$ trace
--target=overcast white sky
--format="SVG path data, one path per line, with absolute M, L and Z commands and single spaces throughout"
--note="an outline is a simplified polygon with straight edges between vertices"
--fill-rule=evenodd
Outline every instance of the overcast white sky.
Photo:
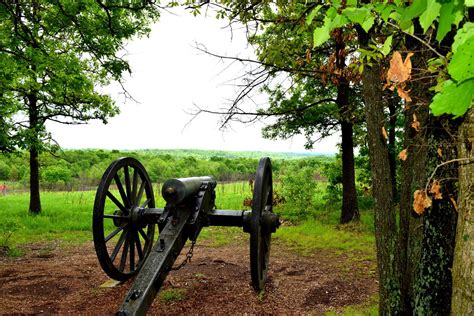
M 204 44 L 209 50 L 223 55 L 247 57 L 252 56 L 253 52 L 247 45 L 243 30 L 234 29 L 232 35 L 224 20 L 216 20 L 211 12 L 208 17 L 194 17 L 188 12 L 180 12 L 175 15 L 164 12 L 159 22 L 154 26 L 149 38 L 136 39 L 127 46 L 127 58 L 130 62 L 133 74 L 126 79 L 125 87 L 139 103 L 129 101 L 125 102 L 117 87 L 108 87 L 107 92 L 116 100 L 122 113 L 111 119 L 107 125 L 97 122 L 92 122 L 86 125 L 70 126 L 48 123 L 48 127 L 56 141 L 64 148 L 142 149 L 150 148 L 164 149 L 181 148 L 254 151 L 304 152 L 304 137 L 295 137 L 289 140 L 266 140 L 261 137 L 261 123 L 246 125 L 235 123 L 228 129 L 224 131 L 219 130 L 219 117 L 214 115 L 200 115 L 186 126 L 192 117 L 185 111 L 193 110 L 193 103 L 206 108 L 217 109 L 226 105 L 236 95 L 236 88 L 226 83 L 241 74 L 241 66 L 236 64 L 230 67 L 218 59 L 199 52 L 194 47 L 196 42 Z M 338 137 L 334 136 L 315 145 L 314 153 L 335 153 Z

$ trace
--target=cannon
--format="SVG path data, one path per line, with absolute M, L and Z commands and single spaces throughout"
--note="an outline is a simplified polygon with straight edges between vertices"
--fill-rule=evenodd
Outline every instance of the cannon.
M 218 182 L 211 176 L 170 179 L 163 184 L 161 192 L 165 203 L 164 208 L 156 208 L 152 183 L 143 165 L 137 159 L 126 157 L 114 161 L 106 170 L 97 189 L 93 212 L 93 237 L 96 253 L 101 267 L 110 278 L 121 281 L 136 277 L 116 315 L 143 315 L 148 310 L 167 275 L 174 265 L 187 240 L 191 240 L 191 246 L 182 265 L 189 261 L 198 236 L 202 228 L 208 226 L 233 226 L 242 227 L 243 231 L 250 234 L 250 266 L 252 287 L 257 291 L 263 290 L 267 277 L 271 239 L 271 235 L 280 225 L 278 216 L 272 212 L 273 194 L 271 160 L 267 157 L 260 159 L 255 176 L 251 211 L 237 210 L 217 210 L 215 204 L 215 189 Z M 160 233 L 156 239 L 156 227 Z

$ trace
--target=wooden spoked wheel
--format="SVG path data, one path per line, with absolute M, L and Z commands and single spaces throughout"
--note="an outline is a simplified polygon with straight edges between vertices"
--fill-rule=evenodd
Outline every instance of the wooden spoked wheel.
M 266 281 L 268 268 L 271 238 L 271 230 L 267 229 L 263 223 L 262 218 L 265 212 L 272 212 L 273 195 L 271 163 L 269 157 L 260 159 L 255 178 L 252 206 L 252 211 L 250 231 L 250 259 L 252 283 L 253 287 L 257 291 L 263 290 Z
M 133 158 L 122 158 L 115 161 L 107 168 L 101 180 L 96 194 L 93 213 L 93 237 L 96 252 L 101 266 L 108 276 L 117 280 L 124 281 L 135 275 L 140 269 L 152 247 L 156 224 L 146 222 L 139 216 L 145 208 L 154 208 L 155 204 L 151 182 L 142 164 Z

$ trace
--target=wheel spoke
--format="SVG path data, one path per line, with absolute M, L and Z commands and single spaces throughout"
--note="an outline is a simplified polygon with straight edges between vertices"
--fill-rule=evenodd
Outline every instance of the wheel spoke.
M 138 230 L 140 234 L 143 238 L 145 241 L 146 244 L 149 240 L 148 236 L 146 234 L 143 230 L 144 229 L 140 228 Z
M 271 195 L 271 186 L 267 186 L 266 189 L 267 191 L 265 193 L 265 199 L 264 197 L 263 202 L 265 203 L 265 207 L 267 205 L 272 205 L 273 203 L 273 201 Z
M 139 233 L 135 231 L 136 236 L 135 237 L 135 242 L 137 247 L 137 251 L 139 258 L 139 260 L 142 260 L 144 256 L 143 253 L 143 248 L 142 248 L 139 236 Z
M 130 201 L 134 203 L 134 206 L 138 205 L 138 202 L 140 202 L 136 200 L 137 196 L 137 192 L 138 186 L 137 188 L 138 182 L 138 169 L 132 169 L 134 170 L 133 175 L 132 190 L 132 194 L 130 198 Z
M 131 231 L 131 232 L 129 235 L 129 240 L 130 248 L 129 246 L 130 252 L 130 271 L 133 271 L 135 268 L 135 235 L 133 231 Z
M 119 269 L 120 271 L 124 271 L 126 263 L 128 251 L 129 245 L 129 240 L 127 237 L 125 240 L 125 243 L 122 254 Z
M 130 203 L 127 196 L 125 192 L 119 176 L 117 175 L 119 174 L 115 174 L 114 178 L 118 189 L 123 202 L 124 202 L 125 206 L 125 207 L 129 208 L 130 207 Z
M 123 224 L 115 229 L 115 230 L 106 237 L 105 237 L 104 241 L 106 244 L 109 240 L 115 236 L 121 231 L 129 224 L 127 223 L 125 223 Z
M 105 214 L 104 213 L 103 218 L 119 219 L 128 219 L 128 217 L 127 216 L 112 214 Z
M 129 202 L 131 208 L 133 201 L 131 194 L 131 187 L 129 169 L 127 164 L 123 169 L 124 169 L 125 188 L 126 190 L 127 199 Z
M 106 195 L 107 195 L 112 202 L 125 214 L 128 214 L 128 211 L 122 203 L 109 191 L 108 191 Z
M 144 191 L 145 185 L 145 181 L 142 180 L 135 202 L 136 205 L 139 205 L 142 198 L 143 193 Z
M 149 198 L 139 207 L 143 207 L 142 208 L 148 205 L 148 204 L 151 200 L 151 198 Z
M 119 239 L 119 240 L 115 246 L 115 247 L 110 257 L 110 258 L 113 263 L 115 259 L 127 236 L 128 232 L 128 230 L 124 230 L 122 234 Z

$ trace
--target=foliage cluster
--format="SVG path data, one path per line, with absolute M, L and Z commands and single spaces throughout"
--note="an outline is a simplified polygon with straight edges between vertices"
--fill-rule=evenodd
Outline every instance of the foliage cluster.
M 212 175 L 219 181 L 225 181 L 248 180 L 252 178 L 258 163 L 257 157 L 266 153 L 244 154 L 230 153 L 211 151 L 194 151 L 188 150 L 162 151 L 154 150 L 122 151 L 114 150 L 110 151 L 102 150 L 66 150 L 61 152 L 59 156 L 44 152 L 41 156 L 40 176 L 42 183 L 50 188 L 71 189 L 86 186 L 96 185 L 107 167 L 112 161 L 120 157 L 129 156 L 137 158 L 146 168 L 153 182 L 162 182 L 169 178 L 205 175 Z M 27 183 L 29 175 L 28 157 L 26 152 L 21 152 L 16 154 L 0 155 L 0 181 L 7 181 Z M 304 161 L 313 166 L 319 162 L 331 161 L 333 157 L 319 156 L 310 158 L 289 160 L 285 159 L 276 159 L 272 160 L 274 173 L 278 174 L 281 168 Z M 284 154 L 275 154 L 277 157 Z
M 47 130 L 45 123 L 49 121 L 65 124 L 81 124 L 93 119 L 98 119 L 106 122 L 108 117 L 114 116 L 119 110 L 110 97 L 101 92 L 100 88 L 114 81 L 120 81 L 124 73 L 131 71 L 128 62 L 118 54 L 126 42 L 136 36 L 144 36 L 150 32 L 149 23 L 158 19 L 160 13 L 151 1 L 118 3 L 83 0 L 72 1 L 68 0 L 26 0 L 24 1 L 1 1 L 0 8 L 0 96 L 2 102 L 1 119 L 0 150 L 26 149 L 40 152 L 46 148 L 56 147 Z
M 280 190 L 281 194 L 291 206 L 287 211 L 285 215 L 293 219 L 304 219 L 307 215 L 311 213 L 314 208 L 313 199 L 317 188 L 317 184 L 314 178 L 314 169 L 309 166 L 300 164 L 287 167 L 279 178 L 281 184 L 281 188 Z

